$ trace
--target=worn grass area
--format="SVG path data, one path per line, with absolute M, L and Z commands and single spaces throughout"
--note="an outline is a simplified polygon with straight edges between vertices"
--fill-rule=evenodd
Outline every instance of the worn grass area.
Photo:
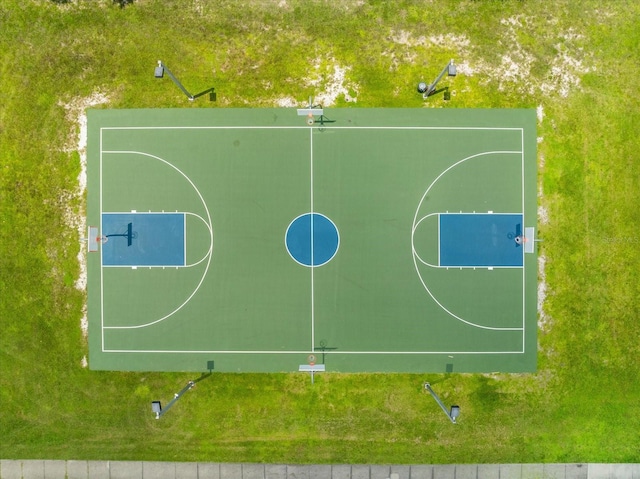
M 58 4 L 43 0 L 3 0 L 0 4 L 0 346 L 0 456 L 4 458 L 131 459 L 224 461 L 425 463 L 472 462 L 639 462 L 640 426 L 640 232 L 640 139 L 640 96 L 636 85 L 640 72 L 640 9 L 636 2 L 555 1 L 553 5 L 516 1 L 413 2 L 276 0 L 247 2 L 138 0 L 123 10 L 105 0 Z M 102 102 L 108 108 L 175 107 L 293 106 L 313 95 L 328 107 L 424 106 L 414 89 L 419 80 L 430 81 L 451 57 L 457 61 L 459 75 L 449 83 L 453 99 L 431 98 L 426 107 L 529 107 L 538 109 L 542 254 L 539 373 L 530 375 L 323 375 L 312 388 L 307 377 L 296 374 L 251 375 L 215 374 L 199 382 L 160 422 L 153 419 L 149 402 L 157 398 L 166 401 L 185 384 L 191 375 L 92 372 L 82 365 L 88 348 L 81 328 L 84 300 L 79 233 L 84 206 L 79 115 L 83 105 Z M 161 58 L 193 93 L 215 85 L 218 103 L 190 102 L 167 80 L 155 80 L 151 71 Z M 459 425 L 452 426 L 421 386 L 428 379 L 448 404 L 457 402 L 463 410 Z

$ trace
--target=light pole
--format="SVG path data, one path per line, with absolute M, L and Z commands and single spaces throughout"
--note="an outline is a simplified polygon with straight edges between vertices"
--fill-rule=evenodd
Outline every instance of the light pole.
M 456 421 L 460 414 L 460 407 L 456 405 L 451 406 L 450 412 L 446 407 L 439 397 L 431 387 L 429 383 L 425 383 L 425 388 L 434 398 L 438 404 L 447 416 L 451 421 L 452 423 L 456 424 Z
M 207 93 L 211 94 L 210 95 L 210 101 L 215 101 L 216 97 L 215 88 L 213 87 L 194 95 L 191 94 L 173 74 L 162 62 L 163 61 L 158 60 L 158 64 L 155 68 L 154 74 L 155 78 L 163 78 L 165 72 L 184 94 L 188 97 L 189 101 L 193 101 L 197 98 Z
M 167 405 L 163 410 L 162 406 L 160 401 L 152 401 L 152 412 L 156 415 L 156 419 L 158 419 L 166 413 L 177 401 L 180 397 L 195 386 L 195 381 L 189 381 L 185 387 L 180 391 L 174 395 L 174 397 Z
M 428 84 L 421 82 L 418 85 L 418 92 L 423 94 L 423 99 L 427 99 L 431 95 L 435 93 L 435 88 L 437 84 L 445 74 L 445 72 L 449 76 L 456 76 L 456 66 L 453 60 L 450 61 L 444 68 L 438 76 L 432 83 Z

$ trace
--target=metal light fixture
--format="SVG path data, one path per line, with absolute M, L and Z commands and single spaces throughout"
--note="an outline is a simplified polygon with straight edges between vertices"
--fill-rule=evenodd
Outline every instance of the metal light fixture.
M 460 407 L 456 405 L 452 405 L 454 406 L 451 406 L 449 415 L 453 423 L 456 423 L 456 419 L 459 417 L 460 413 Z
M 161 403 L 160 401 L 153 401 L 152 404 L 152 412 L 156 414 L 156 419 L 160 419 L 159 418 L 162 412 L 162 408 Z

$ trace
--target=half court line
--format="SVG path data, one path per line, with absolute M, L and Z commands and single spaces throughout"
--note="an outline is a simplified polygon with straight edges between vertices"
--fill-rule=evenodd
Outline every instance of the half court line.
M 310 222 L 311 226 L 310 234 L 311 242 L 310 240 L 311 250 L 311 294 L 311 346 L 310 351 L 314 352 L 315 338 L 315 299 L 314 276 L 315 265 L 314 250 L 314 178 L 313 174 L 314 170 L 313 157 L 313 128 L 309 126 L 310 137 L 310 198 L 311 220 Z

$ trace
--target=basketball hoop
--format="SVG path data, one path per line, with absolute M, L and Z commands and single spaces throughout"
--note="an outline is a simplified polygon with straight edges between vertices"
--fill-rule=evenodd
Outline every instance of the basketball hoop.
M 310 112 L 307 116 L 307 118 L 306 122 L 308 126 L 312 126 L 314 123 L 313 113 Z
M 313 354 L 309 354 L 307 358 L 308 363 L 310 366 L 314 366 L 316 361 L 316 356 Z
M 514 238 L 516 243 L 516 244 L 520 245 L 527 242 L 527 238 L 525 236 L 519 235 Z
M 96 242 L 100 244 L 106 244 L 108 241 L 108 237 L 106 236 L 97 236 L 96 238 Z

